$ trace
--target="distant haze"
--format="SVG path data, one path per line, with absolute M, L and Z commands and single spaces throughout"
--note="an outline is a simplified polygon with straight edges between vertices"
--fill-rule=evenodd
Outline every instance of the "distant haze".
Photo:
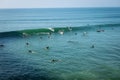
M 72 7 L 120 7 L 120 0 L 0 0 L 0 8 L 57 8 Z

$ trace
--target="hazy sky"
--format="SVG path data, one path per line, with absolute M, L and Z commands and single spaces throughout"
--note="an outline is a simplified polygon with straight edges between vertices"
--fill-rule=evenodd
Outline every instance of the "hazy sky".
M 120 0 L 0 0 L 0 8 L 50 8 L 63 7 L 61 8 L 68 7 L 120 7 Z

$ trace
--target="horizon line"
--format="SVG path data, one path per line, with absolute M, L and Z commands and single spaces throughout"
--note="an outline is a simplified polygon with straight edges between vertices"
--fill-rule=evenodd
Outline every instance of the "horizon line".
M 111 6 L 113 7 L 109 6 L 111 7 L 107 6 L 105 7 L 101 7 L 97 6 L 99 7 L 29 7 L 21 8 L 23 7 L 10 8 L 0 8 L 1 9 L 48 9 L 61 8 L 61 9 L 64 8 L 120 8 L 120 6 L 116 7 L 118 6 Z

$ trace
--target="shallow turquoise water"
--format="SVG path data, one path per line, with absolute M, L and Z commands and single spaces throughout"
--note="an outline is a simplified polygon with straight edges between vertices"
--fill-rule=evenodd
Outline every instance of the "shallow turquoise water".
M 34 35 L 31 35 L 27 37 L 16 36 L 16 37 L 12 36 L 4 37 L 0 38 L 0 43 L 5 45 L 4 47 L 0 47 L 0 79 L 3 80 L 31 80 L 119 80 L 120 78 L 119 76 L 120 72 L 120 40 L 120 27 L 118 26 L 104 26 L 100 28 L 96 27 L 89 29 L 86 28 L 77 30 L 67 31 L 62 35 L 57 32 L 50 35 L 46 34 L 40 34 L 34 33 Z M 104 30 L 104 32 L 98 32 L 96 31 L 100 29 Z M 47 46 L 51 47 L 47 50 L 45 49 L 46 45 Z M 28 52 L 28 50 L 32 50 L 34 52 L 32 53 Z M 26 42 L 30 43 L 28 44 L 30 45 L 26 45 Z M 94 45 L 94 48 L 91 48 L 92 45 Z M 53 58 L 55 61 L 52 62 Z M 84 35 L 85 31 L 87 33 Z M 50 38 L 47 37 L 50 36 Z

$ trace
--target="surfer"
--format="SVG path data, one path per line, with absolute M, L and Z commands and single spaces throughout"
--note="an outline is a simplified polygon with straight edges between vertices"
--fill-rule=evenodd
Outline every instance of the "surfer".
M 104 32 L 104 30 L 97 30 L 97 32 Z
M 28 37 L 28 34 L 26 33 L 22 33 L 23 37 Z
M 72 28 L 71 27 L 67 27 L 69 31 L 72 31 Z
M 59 34 L 63 35 L 64 33 L 65 32 L 61 30 L 60 29 Z
M 91 48 L 94 48 L 96 46 L 92 45 Z
M 28 41 L 26 44 L 27 45 L 29 45 Z
M 44 48 L 47 50 L 49 50 L 49 46 L 48 46 Z
M 0 47 L 4 47 L 4 44 L 0 44 Z
M 53 33 L 49 32 L 49 36 L 50 35 Z
M 32 50 L 28 50 L 29 54 L 30 53 L 34 52 Z
M 50 48 L 51 47 L 47 46 L 43 49 L 49 50 Z
M 87 32 L 83 32 L 83 36 L 86 36 Z
M 101 30 L 97 30 L 97 32 L 101 32 Z
M 51 62 L 58 62 L 60 60 L 52 59 Z
M 39 38 L 42 39 L 42 37 Z
M 77 33 L 74 34 L 77 35 Z
M 49 38 L 53 38 L 51 37 L 52 33 L 52 32 L 49 32 L 48 37 Z
M 29 53 L 37 53 L 31 50 L 28 50 Z
M 51 38 L 49 35 L 48 38 Z
M 51 35 L 48 35 L 48 38 L 52 39 Z

